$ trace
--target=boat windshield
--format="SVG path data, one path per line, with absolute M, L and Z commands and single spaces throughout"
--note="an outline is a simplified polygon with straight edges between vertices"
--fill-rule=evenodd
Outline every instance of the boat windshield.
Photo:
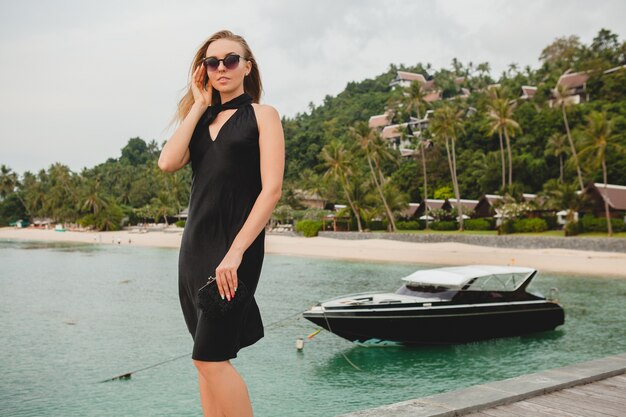
M 440 299 L 451 299 L 458 292 L 455 290 L 451 290 L 450 288 L 439 286 L 434 286 L 416 285 L 407 284 L 403 285 L 395 292 L 396 294 L 413 296 L 417 297 L 432 298 L 435 296 Z

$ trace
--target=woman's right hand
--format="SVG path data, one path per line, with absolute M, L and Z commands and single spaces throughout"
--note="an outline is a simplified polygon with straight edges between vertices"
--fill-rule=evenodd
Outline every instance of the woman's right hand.
M 194 70 L 191 86 L 194 99 L 194 102 L 199 105 L 207 107 L 211 105 L 212 97 L 212 86 L 210 80 L 207 80 L 207 84 L 206 89 L 203 85 L 204 79 L 207 75 L 203 65 L 201 64 Z

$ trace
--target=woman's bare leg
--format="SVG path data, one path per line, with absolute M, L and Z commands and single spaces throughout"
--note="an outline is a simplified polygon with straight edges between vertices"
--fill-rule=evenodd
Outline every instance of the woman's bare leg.
M 218 409 L 222 412 L 224 417 L 253 417 L 253 413 L 247 388 L 242 378 L 229 361 L 222 361 L 218 362 L 194 360 L 194 363 L 210 388 L 210 392 L 217 404 Z
M 217 402 L 213 394 L 210 389 L 209 383 L 205 379 L 199 371 L 198 373 L 198 378 L 200 394 L 201 403 L 204 417 L 223 417 L 223 413 L 219 409 Z

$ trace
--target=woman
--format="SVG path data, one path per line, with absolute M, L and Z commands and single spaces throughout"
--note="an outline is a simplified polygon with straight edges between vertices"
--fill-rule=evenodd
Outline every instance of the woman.
M 201 400 L 204 416 L 248 417 L 253 415 L 246 384 L 230 362 L 240 348 L 251 345 L 263 337 L 263 326 L 257 304 L 252 296 L 241 311 L 221 320 L 204 315 L 197 302 L 197 289 L 206 283 L 209 276 L 215 276 L 220 295 L 230 301 L 236 294 L 238 282 L 243 281 L 253 296 L 260 275 L 264 253 L 264 228 L 281 195 L 284 166 L 284 137 L 279 115 L 273 107 L 259 103 L 262 87 L 257 63 L 246 41 L 240 36 L 225 30 L 216 33 L 203 43 L 195 55 L 190 72 L 191 78 L 187 94 L 180 100 L 175 118 L 180 124 L 163 148 L 158 163 L 161 170 L 173 173 L 191 162 L 192 180 L 188 219 L 183 233 L 179 257 L 179 297 L 185 321 L 194 342 L 192 360 L 197 368 Z

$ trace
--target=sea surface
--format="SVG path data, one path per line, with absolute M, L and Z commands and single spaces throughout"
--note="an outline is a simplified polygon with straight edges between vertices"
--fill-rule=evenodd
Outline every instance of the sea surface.
M 0 240 L 0 416 L 201 416 L 196 370 L 191 360 L 192 339 L 186 329 L 178 301 L 177 269 L 178 249 L 141 248 L 127 245 L 100 245 Z M 256 417 L 331 416 L 584 361 L 626 351 L 626 280 L 539 273 L 531 287 L 546 294 L 551 287 L 557 287 L 566 313 L 566 324 L 553 331 L 527 336 L 440 347 L 360 347 L 323 331 L 310 340 L 306 339 L 317 327 L 297 315 L 318 301 L 343 294 L 367 291 L 394 291 L 401 284 L 400 278 L 426 266 L 321 259 L 267 254 L 256 296 L 266 327 L 266 336 L 254 346 L 242 349 L 233 363 L 247 382 Z M 99 382 L 135 370 L 130 379 Z M 303 352 L 298 352 L 294 346 L 298 337 L 306 340 Z M 361 369 L 355 369 L 344 357 Z

